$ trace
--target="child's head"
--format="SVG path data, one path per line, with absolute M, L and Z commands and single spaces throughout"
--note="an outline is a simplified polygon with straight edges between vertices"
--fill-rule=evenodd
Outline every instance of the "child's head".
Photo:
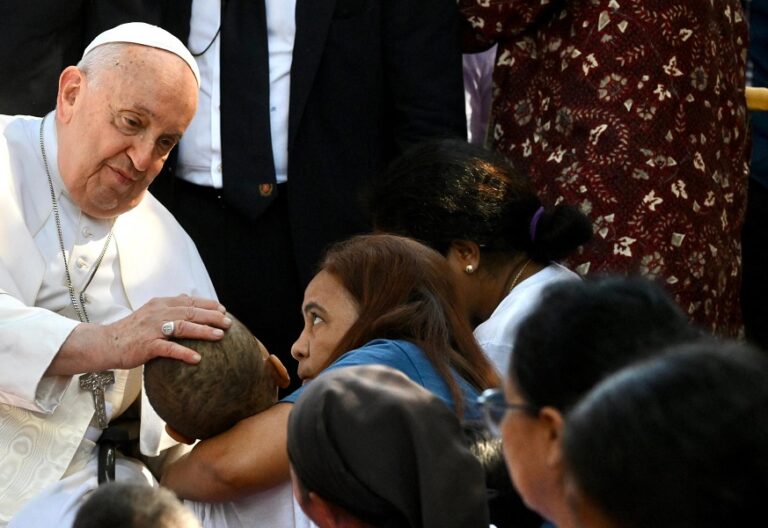
M 108 526 L 115 528 L 199 528 L 200 524 L 195 515 L 176 498 L 173 493 L 164 488 L 153 488 L 145 483 L 127 482 L 110 482 L 97 488 L 79 509 L 73 524 L 73 528 L 97 528 Z
M 274 404 L 277 398 L 277 387 L 288 386 L 288 375 L 282 363 L 268 352 L 246 327 L 230 314 L 233 323 L 220 341 L 179 340 L 179 343 L 196 351 L 201 355 L 201 361 L 195 365 L 168 358 L 156 358 L 146 364 L 144 370 L 144 383 L 150 403 L 176 436 L 185 441 L 208 438 L 229 429 L 238 421 L 262 411 Z

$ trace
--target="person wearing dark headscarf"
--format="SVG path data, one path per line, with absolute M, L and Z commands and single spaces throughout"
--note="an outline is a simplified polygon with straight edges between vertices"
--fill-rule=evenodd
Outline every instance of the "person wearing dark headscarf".
M 313 381 L 297 401 L 290 415 L 288 426 L 288 449 L 296 498 L 309 517 L 322 528 L 341 526 L 366 527 L 459 528 L 488 527 L 488 518 L 483 469 L 468 448 L 456 415 L 438 398 L 400 372 L 382 365 L 367 365 L 335 370 Z

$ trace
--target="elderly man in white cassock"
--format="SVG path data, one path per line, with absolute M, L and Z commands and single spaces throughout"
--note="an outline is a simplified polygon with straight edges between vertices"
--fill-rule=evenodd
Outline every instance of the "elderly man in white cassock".
M 80 63 L 61 72 L 56 109 L 44 118 L 0 116 L 0 525 L 23 526 L 69 526 L 80 500 L 97 486 L 97 443 L 108 423 L 126 410 L 141 394 L 141 365 L 153 357 L 166 356 L 192 363 L 200 361 L 196 353 L 168 339 L 174 337 L 218 340 L 231 322 L 226 318 L 195 246 L 173 217 L 146 191 L 195 114 L 199 79 L 196 63 L 182 43 L 160 28 L 132 22 L 100 34 L 87 48 Z M 143 454 L 153 457 L 175 444 L 165 433 L 162 422 L 143 398 L 139 444 Z M 117 460 L 116 479 L 143 479 L 157 485 L 146 467 L 131 458 Z

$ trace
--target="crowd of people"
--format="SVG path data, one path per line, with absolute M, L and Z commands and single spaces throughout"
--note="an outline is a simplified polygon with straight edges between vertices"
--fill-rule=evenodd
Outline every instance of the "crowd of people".
M 56 15 L 39 22 L 39 11 L 14 0 L 0 7 L 11 42 L 0 57 L 0 249 L 0 527 L 310 528 L 353 527 L 495 528 L 714 527 L 751 523 L 768 489 L 768 362 L 760 317 L 746 285 L 763 286 L 759 274 L 741 274 L 741 233 L 747 202 L 751 132 L 744 96 L 748 56 L 760 83 L 762 39 L 747 53 L 750 14 L 762 21 L 762 8 L 734 0 L 699 2 L 500 0 L 314 0 L 104 0 L 49 3 Z M 750 215 L 761 205 L 750 181 Z M 759 252 L 752 250 L 747 268 L 759 266 Z

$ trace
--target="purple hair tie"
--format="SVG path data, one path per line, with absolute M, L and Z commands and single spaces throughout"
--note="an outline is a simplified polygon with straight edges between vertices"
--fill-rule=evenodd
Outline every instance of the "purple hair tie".
M 532 242 L 535 241 L 537 225 L 540 218 L 544 212 L 544 207 L 540 206 L 533 215 L 531 219 L 529 229 L 530 239 Z

